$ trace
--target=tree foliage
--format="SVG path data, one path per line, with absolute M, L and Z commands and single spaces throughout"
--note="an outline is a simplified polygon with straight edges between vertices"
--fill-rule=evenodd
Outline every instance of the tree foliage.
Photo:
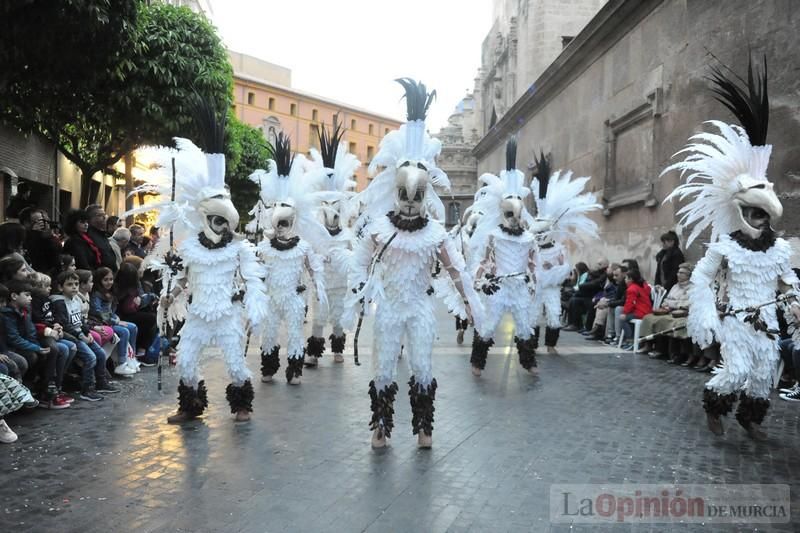
M 25 0 L 16 17 L 31 26 L 28 38 L 35 36 L 41 41 L 30 54 L 21 41 L 13 53 L 17 64 L 36 63 L 49 54 L 67 64 L 74 62 L 85 69 L 69 76 L 59 68 L 51 78 L 47 68 L 36 66 L 37 76 L 27 76 L 8 86 L 12 91 L 11 105 L 3 102 L 2 117 L 22 131 L 39 133 L 56 144 L 61 152 L 82 171 L 82 205 L 95 198 L 99 184 L 91 179 L 96 172 L 113 173 L 112 165 L 142 144 L 168 144 L 174 136 L 197 137 L 191 110 L 196 92 L 210 97 L 220 110 L 227 109 L 231 101 L 232 73 L 225 50 L 213 27 L 201 16 L 186 8 L 157 3 L 150 5 L 132 0 L 67 0 L 59 2 L 44 0 Z M 65 35 L 66 47 L 59 39 L 51 37 L 68 13 L 51 8 L 44 19 L 38 11 L 42 4 L 62 5 L 84 15 L 88 26 L 70 25 L 76 36 Z M 116 32 L 117 40 L 105 50 L 93 40 L 98 28 Z M 36 88 L 37 83 L 49 87 L 47 94 Z M 130 12 L 124 25 L 116 17 Z M 73 83 L 71 79 L 84 74 L 86 78 Z M 85 60 L 80 54 L 88 54 L 92 60 Z
M 226 172 L 227 182 L 230 188 L 233 202 L 243 223 L 250 219 L 248 212 L 254 207 L 258 198 L 258 186 L 253 182 L 249 180 L 249 175 L 257 169 L 267 169 L 267 161 L 273 157 L 272 147 L 259 129 L 243 123 L 237 119 L 230 113 L 228 117 L 226 132 Z

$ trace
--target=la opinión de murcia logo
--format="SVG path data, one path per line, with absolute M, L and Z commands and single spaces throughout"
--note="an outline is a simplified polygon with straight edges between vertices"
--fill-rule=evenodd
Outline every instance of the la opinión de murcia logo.
M 684 486 L 666 485 L 552 485 L 551 490 L 551 521 L 559 523 L 633 522 L 646 523 L 668 522 L 759 523 L 787 523 L 790 519 L 789 485 L 688 485 Z

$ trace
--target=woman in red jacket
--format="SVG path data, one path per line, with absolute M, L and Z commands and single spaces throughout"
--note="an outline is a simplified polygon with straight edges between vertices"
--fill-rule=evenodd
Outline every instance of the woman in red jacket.
M 626 341 L 622 348 L 626 350 L 632 349 L 633 345 L 633 334 L 634 330 L 632 320 L 637 319 L 641 319 L 646 315 L 652 313 L 651 288 L 643 279 L 638 270 L 629 270 L 626 275 L 626 282 L 627 286 L 625 302 L 620 317 Z

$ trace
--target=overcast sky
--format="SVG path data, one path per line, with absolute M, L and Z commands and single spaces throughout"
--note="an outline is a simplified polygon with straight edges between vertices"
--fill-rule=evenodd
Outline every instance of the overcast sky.
M 226 45 L 233 49 L 292 69 L 292 87 L 405 120 L 405 103 L 399 100 L 404 91 L 393 79 L 407 76 L 421 80 L 431 89 L 437 89 L 437 98 L 429 112 L 428 127 L 434 133 L 447 123 L 447 118 L 460 99 L 473 88 L 475 75 L 480 64 L 480 46 L 491 26 L 491 0 L 286 0 L 282 1 L 244 0 L 212 0 L 212 18 Z

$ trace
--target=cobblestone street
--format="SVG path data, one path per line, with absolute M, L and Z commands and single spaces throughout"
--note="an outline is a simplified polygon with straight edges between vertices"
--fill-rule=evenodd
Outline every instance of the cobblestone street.
M 274 384 L 257 383 L 253 421 L 237 425 L 231 419 L 223 394 L 227 379 L 221 361 L 210 360 L 205 368 L 211 406 L 203 420 L 181 427 L 166 425 L 165 418 L 176 407 L 174 369 L 166 369 L 163 395 L 156 393 L 155 369 L 146 369 L 131 382 L 123 382 L 123 393 L 94 405 L 82 402 L 63 412 L 36 411 L 8 417 L 20 440 L 1 449 L 0 463 L 3 473 L 0 532 L 96 532 L 433 531 L 712 531 L 754 530 L 753 526 L 650 525 L 613 527 L 550 525 L 549 490 L 553 483 L 795 483 L 800 476 L 797 405 L 774 399 L 766 424 L 770 437 L 766 443 L 753 443 L 730 416 L 725 437 L 716 439 L 708 432 L 700 402 L 702 384 L 708 376 L 586 341 L 575 334 L 562 334 L 560 355 L 539 355 L 541 377 L 533 378 L 519 368 L 511 343 L 511 324 L 505 322 L 482 378 L 472 378 L 468 361 L 469 342 L 456 346 L 452 318 L 441 315 L 433 369 L 439 383 L 433 450 L 419 451 L 411 434 L 405 361 L 401 361 L 395 429 L 390 449 L 375 452 L 370 447 L 368 383 L 371 378 L 369 323 L 361 340 L 362 366 L 335 365 L 327 354 L 317 370 L 305 370 L 303 385 L 294 388 L 278 378 Z M 762 531 L 797 531 L 796 525 L 758 527 Z M 248 365 L 257 373 L 259 360 L 252 342 Z M 796 491 L 792 491 L 793 506 L 800 503 Z

